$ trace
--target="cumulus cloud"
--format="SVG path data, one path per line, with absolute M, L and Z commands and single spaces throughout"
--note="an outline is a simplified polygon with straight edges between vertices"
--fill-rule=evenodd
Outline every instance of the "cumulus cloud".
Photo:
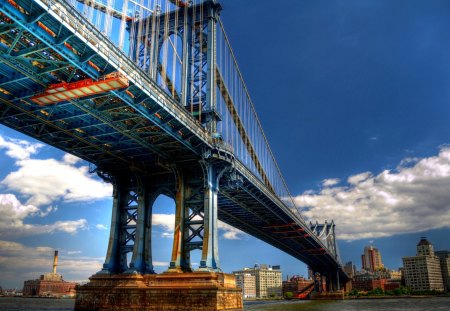
M 49 224 L 34 224 L 24 223 L 25 219 L 40 216 L 44 216 L 51 211 L 47 210 L 43 213 L 38 207 L 29 204 L 25 205 L 20 202 L 14 194 L 0 194 L 0 215 L 2 215 L 0 219 L 0 236 L 18 236 L 39 234 L 59 232 L 72 233 L 76 233 L 78 230 L 87 228 L 87 223 L 86 219 L 73 220 L 67 221 L 59 221 Z
M 175 221 L 175 214 L 152 214 L 152 222 L 153 226 L 161 226 L 165 232 L 162 232 L 160 236 L 164 238 L 172 238 L 174 229 Z M 234 240 L 241 239 L 245 234 L 245 233 L 221 221 L 218 221 L 218 227 L 221 232 L 221 237 L 225 239 Z
M 73 155 L 65 154 L 62 160 L 52 159 L 31 159 L 31 155 L 36 154 L 43 145 L 38 143 L 31 143 L 23 140 L 19 140 L 0 136 L 0 149 L 6 149 L 6 154 L 17 161 L 15 163 L 18 169 L 9 173 L 0 183 L 10 191 L 14 191 L 29 198 L 26 204 L 37 206 L 44 205 L 48 205 L 58 200 L 63 200 L 67 202 L 74 202 L 89 201 L 101 199 L 111 196 L 112 191 L 111 186 L 94 178 L 89 174 L 89 170 L 87 166 L 76 166 L 81 160 Z
M 14 139 L 0 136 L 0 149 L 6 149 L 6 154 L 12 158 L 20 160 L 28 159 L 31 155 L 36 153 L 43 145 L 39 143 L 31 143 L 27 141 L 23 140 Z
M 418 232 L 433 229 L 450 227 L 450 173 L 450 147 L 445 146 L 440 149 L 439 155 L 421 159 L 410 159 L 401 162 L 395 170 L 386 170 L 376 175 L 369 172 L 365 172 L 349 177 L 345 186 L 326 187 L 317 192 L 308 191 L 295 198 L 296 205 L 304 209 L 303 215 L 310 220 L 335 219 L 340 239 L 353 240 L 367 238 L 385 237 L 403 233 Z
M 247 234 L 240 230 L 233 227 L 221 221 L 219 221 L 218 224 L 218 228 L 221 229 L 222 233 L 221 237 L 228 240 L 238 240 L 244 237 Z
M 340 179 L 335 178 L 332 178 L 328 179 L 324 179 L 322 182 L 322 186 L 326 187 L 333 186 L 339 183 L 340 181 Z
M 67 254 L 70 255 L 80 254 L 83 252 L 81 251 L 67 251 Z
M 106 230 L 108 229 L 106 225 L 102 224 L 96 224 L 96 225 L 95 227 L 99 230 Z
M 8 174 L 0 183 L 8 189 L 22 194 L 29 197 L 27 204 L 38 205 L 46 205 L 61 199 L 67 202 L 76 202 L 96 200 L 105 198 L 111 196 L 112 191 L 110 185 L 94 179 L 90 176 L 87 166 L 76 167 L 63 161 L 59 161 L 55 159 L 26 159 L 15 162 L 19 169 Z
M 175 215 L 173 214 L 153 214 L 152 217 L 152 225 L 157 226 L 162 226 L 165 231 L 168 232 L 173 232 L 175 223 Z
M 0 278 L 3 286 L 14 287 L 16 286 L 21 287 L 24 280 L 39 278 L 40 275 L 47 272 L 51 272 L 53 259 L 53 248 L 48 246 L 30 247 L 20 243 L 0 240 Z M 74 256 L 70 256 L 80 254 L 67 252 L 68 256 L 59 255 L 58 273 L 62 273 L 66 280 L 87 280 L 89 276 L 100 270 L 104 260 L 100 258 Z

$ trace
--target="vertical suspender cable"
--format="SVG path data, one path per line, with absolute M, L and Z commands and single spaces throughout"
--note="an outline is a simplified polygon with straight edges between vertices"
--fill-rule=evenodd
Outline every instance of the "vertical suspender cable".
M 127 19 L 128 4 L 128 0 L 123 0 L 122 13 L 120 25 L 119 34 L 119 48 L 123 50 L 123 46 L 125 34 L 125 30 Z M 107 22 L 106 21 L 107 16 L 105 16 L 105 26 Z
M 202 119 L 203 97 L 203 44 L 204 27 L 203 0 L 200 4 L 200 19 L 199 17 L 200 23 L 199 21 L 200 25 L 199 32 L 200 30 L 199 39 L 199 49 L 200 53 L 199 72 L 198 70 L 199 76 L 199 89 L 198 93 L 199 101 L 199 108 L 198 106 L 199 112 L 198 111 L 199 117 L 199 119 L 200 123 Z
M 168 47 L 168 28 L 170 16 L 170 12 L 169 3 L 168 1 L 165 2 L 164 23 L 164 30 L 162 39 L 161 43 L 163 44 L 162 47 L 163 51 L 161 68 L 160 67 L 162 82 L 161 80 L 161 85 L 167 87 L 167 89 L 169 89 L 169 85 L 167 83 L 167 69 Z
M 157 0 L 155 0 L 153 9 L 152 18 L 152 30 L 150 46 L 150 51 L 149 70 L 150 77 L 151 77 L 156 80 L 156 76 L 154 71 L 156 59 L 155 58 L 156 48 L 155 50 L 157 31 L 156 29 L 157 25 L 156 23 L 158 11 L 158 5 Z
M 175 16 L 173 34 L 173 47 L 172 47 L 174 51 L 172 57 L 172 88 L 171 93 L 173 97 L 175 97 L 176 89 L 176 73 L 177 63 L 178 53 L 177 49 L 178 37 L 178 31 L 179 13 L 179 9 L 176 7 L 174 12 Z M 177 7 L 179 3 L 179 0 L 176 0 Z
M 196 5 L 195 0 L 194 1 L 192 10 L 191 29 L 191 34 L 192 32 L 191 39 L 191 56 L 190 77 L 190 106 L 191 116 L 194 112 L 194 103 L 195 83 L 195 56 L 196 58 L 195 51 L 195 42 L 197 38 L 196 29 L 196 22 L 197 24 L 196 15 Z
M 148 0 L 146 8 L 147 8 L 146 12 L 144 12 L 144 16 L 142 18 L 145 24 L 144 36 L 143 41 L 144 42 L 143 47 L 143 58 L 141 66 L 146 72 L 149 69 L 145 66 L 148 66 L 147 59 L 149 43 L 150 20 L 151 16 L 150 17 L 151 0 Z

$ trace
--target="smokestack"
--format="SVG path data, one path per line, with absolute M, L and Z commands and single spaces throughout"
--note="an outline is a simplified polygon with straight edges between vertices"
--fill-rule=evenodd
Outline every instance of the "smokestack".
M 58 252 L 56 249 L 54 253 L 53 268 L 53 274 L 56 274 L 56 269 L 58 261 Z

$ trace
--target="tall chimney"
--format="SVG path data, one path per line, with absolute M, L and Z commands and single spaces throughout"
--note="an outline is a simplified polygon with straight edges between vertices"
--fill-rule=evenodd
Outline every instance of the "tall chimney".
M 58 261 L 58 252 L 56 249 L 54 253 L 53 268 L 53 274 L 56 274 L 56 269 Z

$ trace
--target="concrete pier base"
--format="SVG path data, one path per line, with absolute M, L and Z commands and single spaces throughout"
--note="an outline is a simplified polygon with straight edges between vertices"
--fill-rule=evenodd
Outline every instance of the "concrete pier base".
M 156 275 L 122 274 L 113 275 L 99 274 L 92 276 L 86 285 L 78 286 L 75 307 L 75 311 L 106 311 L 112 310 L 135 311 L 141 310 L 150 311 L 213 311 L 217 310 L 238 311 L 243 310 L 242 293 L 241 289 L 236 287 L 234 275 L 211 272 L 193 272 L 191 273 L 165 273 Z

